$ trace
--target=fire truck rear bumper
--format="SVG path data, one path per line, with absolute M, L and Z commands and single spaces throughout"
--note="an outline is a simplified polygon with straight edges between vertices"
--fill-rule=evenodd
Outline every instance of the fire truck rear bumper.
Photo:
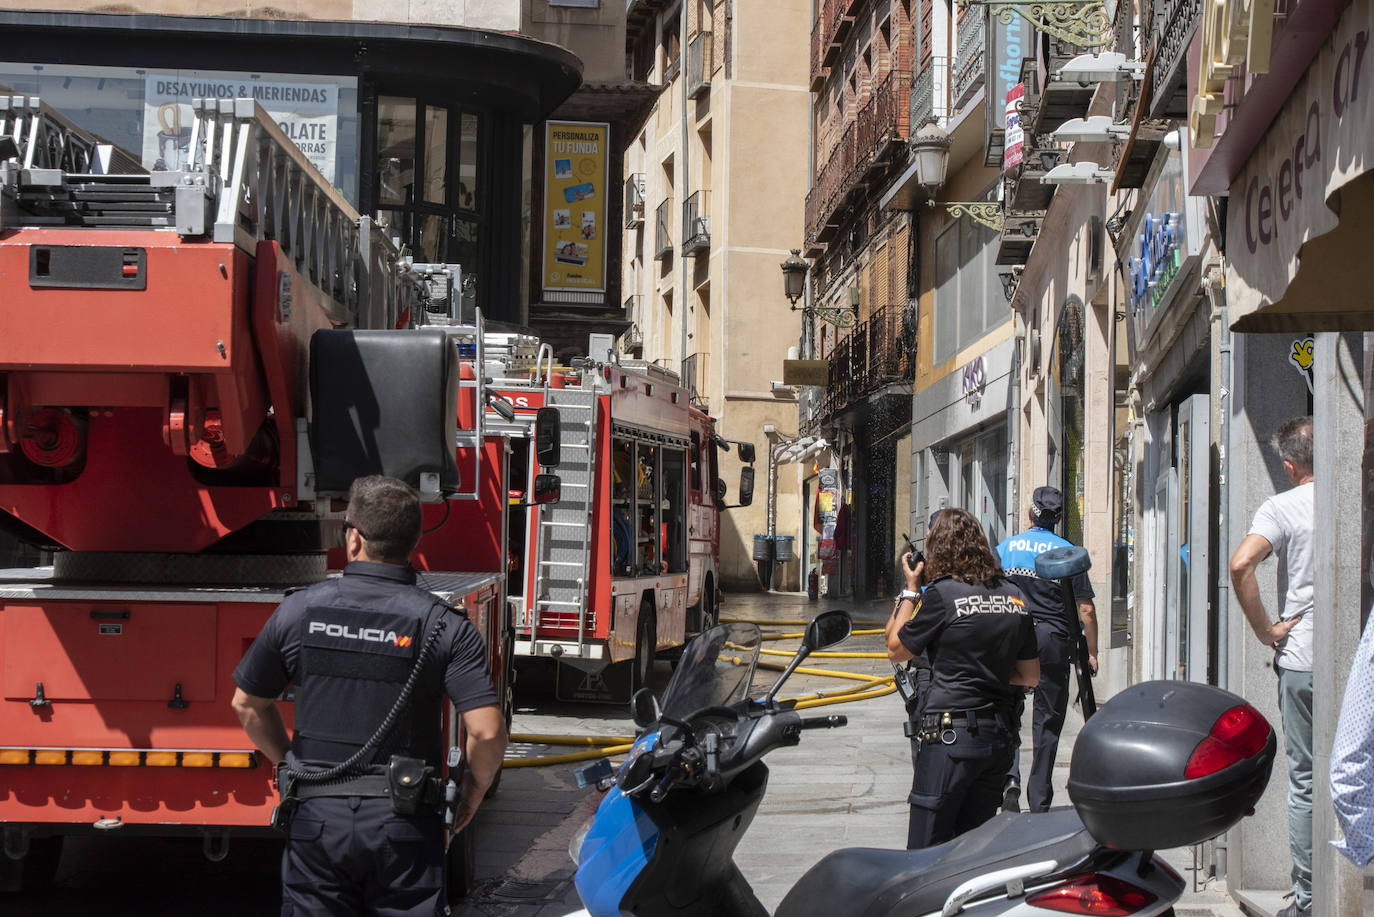
M 539 639 L 534 641 L 526 640 L 517 640 L 515 644 L 515 653 L 519 656 L 549 657 L 567 661 L 580 660 L 601 661 L 606 660 L 605 647 L 600 642 L 581 644 L 574 640 Z

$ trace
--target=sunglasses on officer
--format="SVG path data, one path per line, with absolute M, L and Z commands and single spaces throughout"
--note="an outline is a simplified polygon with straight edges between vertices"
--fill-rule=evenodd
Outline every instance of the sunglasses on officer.
M 360 536 L 365 540 L 368 540 L 368 536 L 356 524 L 349 520 L 345 519 L 343 523 L 343 527 L 345 532 L 350 529 L 357 531 Z

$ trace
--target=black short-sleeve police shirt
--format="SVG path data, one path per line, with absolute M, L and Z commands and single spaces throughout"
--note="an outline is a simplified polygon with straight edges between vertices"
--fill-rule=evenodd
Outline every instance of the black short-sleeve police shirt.
M 445 629 L 428 668 L 418 683 L 412 709 L 423 709 L 438 700 L 440 692 L 446 694 L 459 712 L 498 703 L 487 661 L 485 643 L 474 625 L 462 614 L 445 612 Z M 250 695 L 272 698 L 279 696 L 291 683 L 298 681 L 307 612 L 314 587 L 289 594 L 273 613 L 233 673 L 235 684 Z M 382 607 L 397 589 L 416 590 L 414 569 L 390 564 L 353 561 L 334 585 L 350 605 Z M 429 634 L 418 632 L 415 637 L 417 648 Z
M 899 638 L 905 647 L 917 656 L 929 649 L 932 661 L 932 679 L 924 710 L 929 713 L 990 708 L 1009 710 L 1022 690 L 1008 682 L 1018 660 L 1037 658 L 1036 634 L 1021 591 L 1005 577 L 992 587 L 966 583 L 944 576 L 925 587 L 912 616 L 899 630 Z

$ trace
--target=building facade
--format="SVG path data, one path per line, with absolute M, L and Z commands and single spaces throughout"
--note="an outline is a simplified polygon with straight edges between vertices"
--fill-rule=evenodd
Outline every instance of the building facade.
M 721 572 L 724 587 L 798 589 L 803 581 L 797 561 L 785 561 L 772 571 L 754 562 L 754 536 L 774 532 L 796 540 L 800 515 L 797 486 L 790 475 L 765 475 L 771 459 L 796 438 L 796 391 L 782 384 L 780 368 L 789 346 L 796 342 L 797 321 L 782 293 L 779 265 L 802 237 L 803 197 L 807 173 L 807 13 L 796 0 L 654 2 L 635 0 L 629 4 L 628 58 L 632 76 L 660 87 L 649 114 L 624 153 L 625 233 L 621 258 L 627 329 L 616 344 L 621 355 L 650 361 L 675 371 L 716 419 L 723 438 L 755 444 L 762 463 L 753 505 L 722 513 Z M 739 451 L 718 452 L 723 480 L 738 481 Z
M 1278 424 L 1295 415 L 1314 415 L 1317 483 L 1314 730 L 1314 914 L 1350 914 L 1361 910 L 1362 878 L 1327 843 L 1338 838 L 1326 775 L 1346 677 L 1369 606 L 1370 485 L 1367 439 L 1371 315 L 1357 265 L 1370 196 L 1365 185 L 1372 132 L 1365 73 L 1353 64 L 1369 32 L 1370 5 L 1299 1 L 1236 19 L 1213 3 L 1163 2 L 1117 5 L 1099 49 L 1121 52 L 1116 60 L 1071 61 L 1081 50 L 1041 39 L 1035 66 L 1022 71 L 1027 156 L 1003 184 L 1003 249 L 1023 234 L 1017 220 L 1028 170 L 1061 166 L 1071 182 L 1052 190 L 1013 283 L 1022 366 L 1022 483 L 1061 481 L 1070 502 L 1070 539 L 1077 509 L 1099 596 L 1111 595 L 1111 648 L 1104 664 L 1105 694 L 1145 678 L 1185 679 L 1217 684 L 1243 696 L 1281 730 L 1270 649 L 1256 641 L 1229 586 L 1228 562 L 1263 500 L 1289 486 L 1269 441 Z M 1287 767 L 1281 754 L 1255 814 L 1200 851 L 1203 864 L 1225 878 L 1229 892 L 1253 913 L 1275 913 L 1288 886 Z M 1280 563 L 1260 566 L 1261 599 L 1276 615 L 1282 593 Z M 1054 80 L 1053 72 L 1066 66 L 1088 76 Z M 1105 601 L 1098 602 L 1104 644 L 1108 633 Z M 1223 61 L 1222 46 L 1243 49 Z

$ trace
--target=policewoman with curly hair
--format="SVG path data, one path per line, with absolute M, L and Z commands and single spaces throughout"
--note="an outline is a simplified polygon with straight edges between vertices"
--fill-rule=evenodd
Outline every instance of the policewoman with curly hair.
M 1017 745 L 1012 731 L 1015 706 L 1024 689 L 1039 683 L 1039 663 L 1034 628 L 1021 591 L 1006 578 L 976 519 L 962 508 L 942 511 L 927 535 L 924 560 L 910 567 L 906 555 L 901 559 L 907 585 L 885 629 L 888 657 L 896 664 L 928 651 L 932 669 L 931 683 L 918 717 L 919 752 L 916 758 L 910 804 L 908 850 L 944 842 L 985 822 L 996 813 L 1002 801 L 1003 783 Z

